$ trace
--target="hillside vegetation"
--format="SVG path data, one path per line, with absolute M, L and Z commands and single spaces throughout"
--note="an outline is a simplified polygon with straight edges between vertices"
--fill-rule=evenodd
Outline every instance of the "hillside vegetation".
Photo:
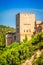
M 43 65 L 43 51 L 40 56 L 41 57 L 36 58 L 34 61 L 33 63 L 32 61 L 32 65 Z
M 25 62 L 27 59 L 30 59 L 32 55 L 34 55 L 36 53 L 37 50 L 40 50 L 43 49 L 43 32 L 42 32 L 34 36 L 33 34 L 32 39 L 28 41 L 28 39 L 26 37 L 25 40 L 22 42 L 21 43 L 16 42 L 13 43 L 2 50 L 0 50 L 1 53 L 0 53 L 0 65 L 21 65 L 22 63 Z M 32 64 L 34 65 L 43 65 L 43 52 L 37 60 L 34 60 L 34 62 Z M 39 59 L 41 59 L 39 60 Z M 41 61 L 40 61 L 41 60 Z
M 14 28 L 5 26 L 4 25 L 0 25 L 0 47 L 3 46 L 1 47 L 5 47 L 5 38 L 6 32 L 11 31 L 11 32 L 15 32 L 16 30 Z

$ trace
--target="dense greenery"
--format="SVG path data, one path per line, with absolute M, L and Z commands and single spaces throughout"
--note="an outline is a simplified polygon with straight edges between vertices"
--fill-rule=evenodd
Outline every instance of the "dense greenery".
M 5 26 L 4 25 L 0 25 L 0 47 L 5 47 L 5 38 L 6 32 L 10 31 L 15 32 L 16 30 L 14 28 Z
M 25 60 L 29 58 L 39 49 L 41 50 L 43 47 L 43 32 L 40 33 L 32 37 L 32 39 L 28 41 L 27 38 L 22 42 L 21 43 L 15 42 L 5 48 L 1 50 L 0 51 L 1 52 L 0 55 L 0 65 L 19 65 L 25 61 Z M 42 55 L 43 56 L 42 54 L 41 58 L 41 59 L 42 61 L 41 61 L 38 59 L 37 62 L 39 61 L 42 63 L 38 64 L 36 65 L 42 65 L 43 63 L 43 60 L 42 59 L 43 59 Z

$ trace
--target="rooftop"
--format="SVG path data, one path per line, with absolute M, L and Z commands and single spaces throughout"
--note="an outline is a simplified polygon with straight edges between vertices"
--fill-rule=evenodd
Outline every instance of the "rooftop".
M 6 32 L 6 34 L 16 34 L 16 32 L 13 32 L 10 31 Z

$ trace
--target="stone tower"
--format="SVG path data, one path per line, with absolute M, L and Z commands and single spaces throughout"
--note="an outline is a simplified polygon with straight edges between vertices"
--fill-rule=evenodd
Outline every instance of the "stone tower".
M 35 23 L 35 14 L 31 13 L 18 13 L 16 16 L 16 41 L 21 42 L 19 41 L 23 41 L 24 38 L 25 40 L 25 36 L 27 36 L 28 40 L 29 38 L 30 40 L 33 33 L 35 30 L 34 31 Z

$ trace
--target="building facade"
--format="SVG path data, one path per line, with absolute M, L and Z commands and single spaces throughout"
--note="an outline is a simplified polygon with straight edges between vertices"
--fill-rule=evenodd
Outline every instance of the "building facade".
M 10 45 L 12 42 L 16 41 L 16 33 L 14 33 L 10 31 L 9 30 L 6 34 L 6 46 Z
M 23 38 L 24 40 L 26 35 L 28 39 L 31 39 L 31 37 L 34 31 L 35 23 L 35 14 L 31 13 L 20 13 L 16 15 L 16 41 L 23 41 Z

